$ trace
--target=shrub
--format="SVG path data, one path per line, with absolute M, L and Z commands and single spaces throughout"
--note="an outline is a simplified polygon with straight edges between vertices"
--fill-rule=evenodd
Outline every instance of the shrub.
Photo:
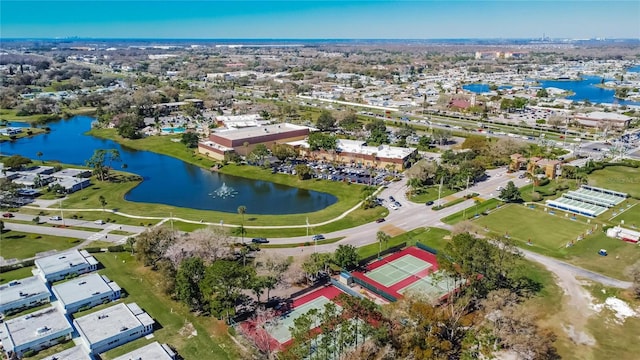
M 123 245 L 116 245 L 114 246 L 110 246 L 106 249 L 110 252 L 124 252 L 125 250 Z
M 100 247 L 88 247 L 83 249 L 90 253 L 97 253 L 102 251 Z

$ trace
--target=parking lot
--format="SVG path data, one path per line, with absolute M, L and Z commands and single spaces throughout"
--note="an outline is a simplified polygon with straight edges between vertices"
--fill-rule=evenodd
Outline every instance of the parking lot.
M 392 177 L 397 176 L 393 173 L 385 169 L 374 169 L 356 166 L 338 165 L 324 163 L 316 161 L 298 161 L 287 164 L 283 164 L 273 167 L 273 172 L 295 175 L 295 166 L 298 164 L 305 164 L 312 169 L 314 178 L 335 181 L 341 181 L 360 184 L 379 186 L 387 184 L 387 180 Z

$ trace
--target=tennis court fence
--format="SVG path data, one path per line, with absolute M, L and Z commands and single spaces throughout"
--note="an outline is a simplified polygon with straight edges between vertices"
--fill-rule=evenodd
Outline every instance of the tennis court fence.
M 332 285 L 333 285 L 348 294 L 355 297 L 361 298 L 365 298 L 366 297 L 352 289 L 348 286 L 342 283 L 331 278 L 330 280 Z
M 403 243 L 397 245 L 390 248 L 384 250 L 380 252 L 380 256 L 381 256 L 399 251 L 406 247 L 407 243 L 403 241 Z M 360 260 L 359 261 L 359 266 L 364 266 L 373 260 L 374 260 L 378 259 L 378 255 L 376 254 Z
M 436 255 L 438 254 L 438 251 L 435 249 L 423 244 L 419 242 L 416 242 L 416 247 L 418 247 L 418 248 Z
M 359 285 L 374 293 L 379 295 L 389 301 L 393 302 L 397 301 L 397 298 L 384 290 L 379 288 L 356 277 L 353 277 L 354 282 Z

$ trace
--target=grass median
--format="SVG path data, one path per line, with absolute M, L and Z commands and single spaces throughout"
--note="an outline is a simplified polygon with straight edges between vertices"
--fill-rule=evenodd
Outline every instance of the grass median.
M 81 240 L 73 238 L 20 232 L 13 230 L 3 230 L 0 242 L 1 256 L 6 259 L 24 259 L 33 257 L 38 253 L 53 250 L 64 250 L 79 244 Z

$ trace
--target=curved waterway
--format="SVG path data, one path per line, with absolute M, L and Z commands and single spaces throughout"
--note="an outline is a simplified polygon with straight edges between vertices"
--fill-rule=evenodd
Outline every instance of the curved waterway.
M 110 140 L 102 139 L 83 134 L 90 129 L 93 118 L 84 116 L 77 116 L 70 119 L 49 123 L 51 133 L 0 143 L 0 153 L 7 155 L 19 154 L 37 160 L 37 152 L 43 152 L 42 159 L 59 161 L 63 163 L 81 165 L 92 156 L 95 149 L 118 149 L 122 158 L 122 162 L 111 164 L 117 170 L 124 164 L 128 165 L 125 171 L 140 175 L 144 181 L 125 195 L 126 200 L 136 202 L 154 203 L 205 210 L 212 210 L 235 213 L 240 205 L 247 206 L 247 213 L 258 214 L 291 214 L 317 211 L 335 203 L 338 198 L 329 194 L 281 185 L 266 181 L 248 179 L 212 172 L 165 155 L 128 148 Z

